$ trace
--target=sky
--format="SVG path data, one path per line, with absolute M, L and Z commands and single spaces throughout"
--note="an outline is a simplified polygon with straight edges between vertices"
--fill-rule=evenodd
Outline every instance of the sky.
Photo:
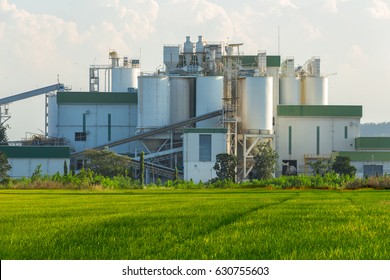
M 200 34 L 207 41 L 228 41 L 232 43 L 245 43 L 239 50 L 245 54 L 255 54 L 264 49 L 268 55 L 279 55 L 283 58 L 294 57 L 296 66 L 302 65 L 313 56 L 321 57 L 321 73 L 329 76 L 329 105 L 363 105 L 362 123 L 390 121 L 390 0 L 233 0 L 55 0 L 0 0 L 0 98 L 54 84 L 58 80 L 76 91 L 88 91 L 89 85 L 88 76 L 89 66 L 93 64 L 108 64 L 108 51 L 114 49 L 122 56 L 141 59 L 141 70 L 147 72 L 156 71 L 162 64 L 162 53 L 164 44 L 182 44 L 189 35 L 194 43 Z M 16 140 L 36 134 L 43 134 L 45 121 L 44 98 L 40 96 L 9 104 L 10 115 L 8 134 L 9 140 Z

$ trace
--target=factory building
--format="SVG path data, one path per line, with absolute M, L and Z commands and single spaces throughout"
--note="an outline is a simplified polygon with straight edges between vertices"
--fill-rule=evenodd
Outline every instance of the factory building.
M 105 93 L 97 92 L 59 92 L 48 96 L 49 117 L 48 122 L 48 137 L 59 137 L 69 139 L 74 152 L 78 152 L 93 148 L 115 141 L 130 137 L 136 133 L 137 125 L 137 97 L 136 93 L 118 93 L 109 92 Z M 132 147 L 127 144 L 115 148 L 117 152 L 125 153 Z
M 184 147 L 193 147 L 192 149 L 186 148 L 183 156 L 184 168 L 184 180 L 190 181 L 191 180 L 206 182 L 216 177 L 216 173 L 213 168 L 216 161 L 216 156 L 222 153 L 226 153 L 226 134 L 227 130 L 223 128 L 193 128 L 184 130 Z
M 277 150 L 279 155 L 278 162 L 279 169 L 277 175 L 287 175 L 288 166 L 293 166 L 297 170 L 298 174 L 310 174 L 311 170 L 307 163 L 323 159 L 331 159 L 333 151 L 341 151 L 348 152 L 355 151 L 355 140 L 359 135 L 360 118 L 362 117 L 362 106 L 310 105 L 279 105 L 276 124 L 276 136 Z
M 116 51 L 109 51 L 110 65 L 91 65 L 89 73 L 89 92 L 73 92 L 64 90 L 44 91 L 47 97 L 47 137 L 66 139 L 71 147 L 71 162 L 81 169 L 84 150 L 108 148 L 120 154 L 130 156 L 136 165 L 142 150 L 147 164 L 147 177 L 151 182 L 157 178 L 171 178 L 177 169 L 184 179 L 205 182 L 217 176 L 213 168 L 218 153 L 230 153 L 238 158 L 237 180 L 246 180 L 251 176 L 258 144 L 265 141 L 270 143 L 279 156 L 275 176 L 286 175 L 292 166 L 298 174 L 312 174 L 308 163 L 321 159 L 330 159 L 340 155 L 348 155 L 358 170 L 358 176 L 387 173 L 390 168 L 390 139 L 366 138 L 360 137 L 360 120 L 362 116 L 362 106 L 328 105 L 328 76 L 321 73 L 321 61 L 319 57 L 311 57 L 301 66 L 296 65 L 293 57 L 282 58 L 278 55 L 268 55 L 264 50 L 252 55 L 244 55 L 239 51 L 243 44 L 206 41 L 201 35 L 195 43 L 187 36 L 183 44 L 163 46 L 163 60 L 165 68 L 151 74 L 141 72 L 141 60 L 120 57 Z
M 30 177 L 39 166 L 42 173 L 42 175 L 53 175 L 58 173 L 63 174 L 65 162 L 67 167 L 69 167 L 70 161 L 70 147 L 64 147 L 42 146 L 41 147 L 33 146 L 0 146 L 0 151 L 6 155 L 9 163 L 12 167 L 8 175 L 12 178 Z
M 357 168 L 357 177 L 376 176 L 381 176 L 386 174 L 390 174 L 390 137 L 357 137 L 354 142 L 355 150 L 351 151 L 340 151 L 333 153 L 333 157 L 340 155 L 341 156 L 345 156 L 351 158 L 351 164 Z

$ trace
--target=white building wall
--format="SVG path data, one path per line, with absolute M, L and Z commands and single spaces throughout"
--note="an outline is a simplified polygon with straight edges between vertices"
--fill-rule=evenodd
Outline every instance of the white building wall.
M 277 121 L 276 140 L 278 143 L 277 148 L 279 165 L 278 168 L 280 173 L 282 169 L 282 160 L 297 160 L 297 165 L 298 173 L 303 173 L 308 171 L 305 167 L 305 157 L 314 159 L 327 157 L 330 158 L 333 151 L 355 151 L 354 143 L 355 138 L 359 136 L 359 126 L 360 120 L 355 117 L 347 117 L 343 118 L 333 117 L 279 117 Z M 319 150 L 317 150 L 317 127 L 319 127 Z M 291 126 L 291 155 L 290 153 L 289 134 L 290 128 Z M 347 136 L 345 133 L 345 127 L 347 127 Z
M 226 133 L 206 133 L 184 133 L 183 146 L 184 176 L 184 180 L 188 181 L 192 179 L 194 183 L 206 182 L 216 177 L 216 173 L 213 168 L 215 164 L 216 160 L 216 155 L 222 153 L 226 153 Z M 211 161 L 203 162 L 199 161 L 199 135 L 206 134 L 211 135 Z
M 57 158 L 59 159 L 45 158 L 40 159 L 38 158 L 8 158 L 9 163 L 12 167 L 8 173 L 10 177 L 15 178 L 27 177 L 31 177 L 34 171 L 35 171 L 39 164 L 41 164 L 41 169 L 42 175 L 53 175 L 58 172 L 63 173 L 64 167 L 64 161 L 66 161 L 69 168 L 70 162 L 69 158 Z
M 64 137 L 70 140 L 72 146 L 78 151 L 91 148 L 133 136 L 135 135 L 137 123 L 137 104 L 61 104 L 58 109 L 59 110 L 58 125 L 58 137 Z M 83 132 L 83 117 L 85 113 L 85 129 L 87 134 L 86 141 L 75 141 L 75 132 Z M 115 148 L 119 151 L 126 151 L 133 148 L 134 144 L 125 144 Z M 111 139 L 109 139 L 109 132 L 108 115 L 111 114 Z

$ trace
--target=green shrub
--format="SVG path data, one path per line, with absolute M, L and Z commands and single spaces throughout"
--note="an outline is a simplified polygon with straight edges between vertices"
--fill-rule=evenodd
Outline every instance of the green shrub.
M 388 176 L 381 176 L 383 177 L 378 177 L 358 178 L 350 181 L 345 184 L 345 188 L 348 189 L 359 189 L 364 188 L 385 189 L 390 189 L 390 177 Z

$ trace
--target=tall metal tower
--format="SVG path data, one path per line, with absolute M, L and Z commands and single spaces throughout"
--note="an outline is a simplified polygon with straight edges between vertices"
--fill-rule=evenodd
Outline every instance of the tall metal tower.
M 238 123 L 240 120 L 238 113 L 238 78 L 240 66 L 238 62 L 239 54 L 239 47 L 244 44 L 240 43 L 238 44 L 228 44 L 226 47 L 226 61 L 224 71 L 224 83 L 223 106 L 223 124 L 227 131 L 227 153 L 231 155 L 238 156 Z M 235 47 L 237 50 L 237 55 L 234 55 L 234 51 Z

